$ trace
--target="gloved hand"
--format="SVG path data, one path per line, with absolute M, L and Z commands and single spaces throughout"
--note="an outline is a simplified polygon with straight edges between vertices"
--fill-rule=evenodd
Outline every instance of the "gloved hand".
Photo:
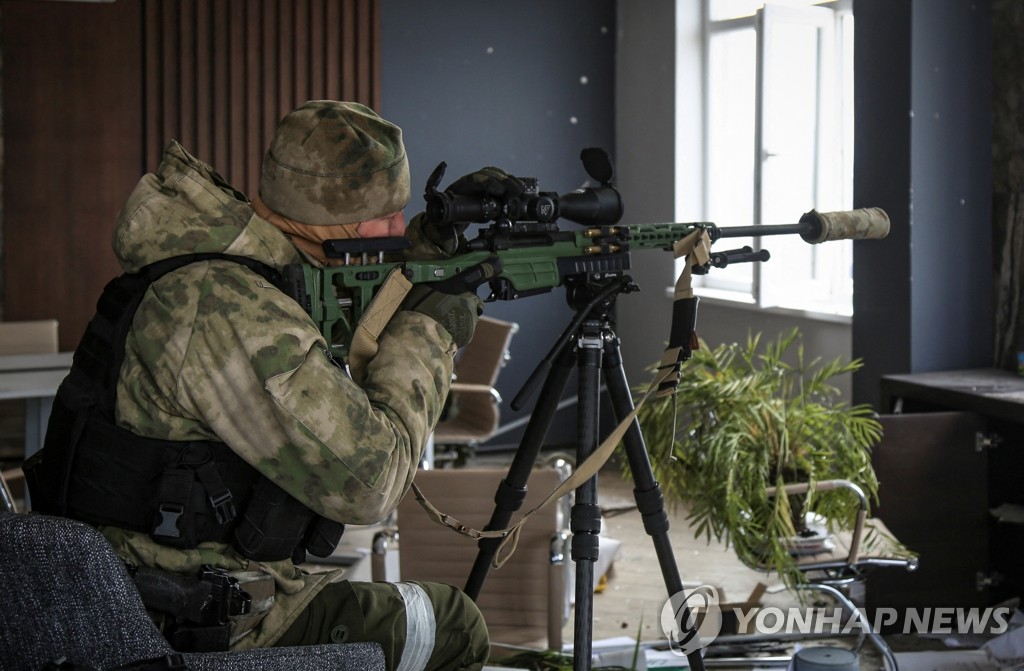
M 405 260 L 417 261 L 449 258 L 455 254 L 461 241 L 457 231 L 451 235 L 447 241 L 438 232 L 433 230 L 435 224 L 428 219 L 425 212 L 419 212 L 408 224 L 405 231 L 405 237 L 410 240 L 410 247 L 402 253 Z
M 459 178 L 452 183 L 445 191 L 460 196 L 482 196 L 486 195 L 495 197 L 508 198 L 520 196 L 525 192 L 526 188 L 522 181 L 497 167 L 485 167 L 477 171 Z
M 406 296 L 400 309 L 420 312 L 432 318 L 444 327 L 452 337 L 458 347 L 464 347 L 472 338 L 478 317 L 483 313 L 483 302 L 475 293 L 477 288 L 499 274 L 501 270 L 501 261 L 496 257 L 492 257 L 446 280 L 434 283 L 424 283 L 415 285 Z
M 477 171 L 463 176 L 454 181 L 444 192 L 452 195 L 478 199 L 486 196 L 501 200 L 506 200 L 519 197 L 526 191 L 526 187 L 521 180 L 496 167 L 485 167 Z M 468 225 L 466 222 L 440 222 L 424 219 L 421 225 L 423 236 L 450 256 L 457 250 L 462 236 Z

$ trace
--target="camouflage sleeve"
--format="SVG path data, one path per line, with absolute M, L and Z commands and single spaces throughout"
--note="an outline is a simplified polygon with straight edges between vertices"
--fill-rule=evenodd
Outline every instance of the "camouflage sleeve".
M 362 389 L 327 359 L 319 345 L 311 349 L 298 367 L 268 379 L 265 385 L 290 440 L 298 448 L 285 465 L 284 455 L 273 455 L 255 465 L 265 472 L 272 472 L 278 483 L 312 508 L 332 519 L 359 524 L 375 523 L 392 511 L 411 484 L 428 436 L 438 417 L 451 380 L 454 351 L 450 336 L 432 320 L 416 313 L 398 312 L 379 339 L 379 351 L 369 365 Z
M 171 286 L 172 277 L 162 279 L 155 300 L 143 301 L 129 343 L 138 353 L 136 363 L 145 374 L 122 377 L 118 405 L 120 423 L 148 435 L 179 440 L 216 437 L 306 505 L 326 517 L 347 523 L 366 524 L 379 521 L 395 507 L 412 481 L 424 445 L 440 413 L 451 378 L 455 348 L 449 335 L 429 317 L 400 311 L 380 336 L 378 355 L 371 361 L 363 388 L 357 385 L 327 357 L 325 344 L 314 325 L 296 303 L 249 272 L 233 266 L 211 264 L 207 277 L 179 279 L 180 287 Z M 195 316 L 160 314 L 180 303 L 182 287 L 199 292 L 192 302 Z M 161 332 L 161 324 L 177 324 L 178 331 Z M 134 404 L 121 396 L 122 392 L 142 401 Z M 195 265 L 184 272 L 194 275 L 201 271 Z

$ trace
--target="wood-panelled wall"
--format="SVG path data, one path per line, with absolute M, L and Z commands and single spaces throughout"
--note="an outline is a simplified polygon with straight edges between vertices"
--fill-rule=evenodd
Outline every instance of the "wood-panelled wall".
M 376 0 L 144 0 L 145 160 L 147 169 L 154 168 L 168 139 L 177 139 L 194 154 L 216 167 L 234 186 L 247 193 L 255 193 L 263 153 L 282 115 L 309 99 L 354 100 L 379 108 L 379 20 Z
M 75 348 L 105 282 L 120 271 L 109 247 L 115 216 L 140 174 L 155 169 L 167 140 L 177 139 L 192 153 L 215 167 L 242 192 L 255 194 L 263 152 L 281 116 L 308 99 L 347 99 L 378 107 L 380 98 L 379 0 L 119 0 L 110 4 L 0 0 L 0 65 L 2 69 L 3 161 L 3 320 L 58 318 L 62 350 Z
M 143 78 L 139 56 L 141 5 L 130 2 L 107 4 L 4 0 L 0 5 L 0 45 L 2 49 L 3 161 L 3 235 L 4 319 L 8 321 L 57 318 L 61 349 L 75 348 L 105 282 L 120 271 L 110 247 L 115 216 L 140 175 L 142 100 L 139 86 Z

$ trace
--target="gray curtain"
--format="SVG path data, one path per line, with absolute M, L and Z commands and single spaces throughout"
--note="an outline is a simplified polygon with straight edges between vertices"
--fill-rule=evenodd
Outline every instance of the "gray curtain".
M 994 365 L 1011 371 L 1017 369 L 1017 352 L 1024 352 L 1024 238 L 1024 57 L 1024 4 L 1018 0 L 993 0 L 993 178 L 993 256 L 996 276 Z

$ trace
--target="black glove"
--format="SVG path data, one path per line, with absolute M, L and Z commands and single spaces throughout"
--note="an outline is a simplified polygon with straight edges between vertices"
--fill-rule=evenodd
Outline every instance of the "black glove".
M 499 274 L 501 270 L 501 261 L 496 257 L 491 257 L 483 262 L 449 278 L 435 283 L 425 283 L 414 285 L 402 303 L 402 310 L 417 311 L 432 318 L 445 328 L 459 348 L 464 347 L 472 338 L 478 317 L 483 313 L 483 302 L 475 293 L 477 288 Z
M 496 167 L 484 167 L 477 171 L 463 176 L 454 181 L 444 192 L 457 196 L 477 198 L 488 196 L 498 199 L 505 200 L 519 197 L 526 191 L 526 187 L 521 180 Z M 460 222 L 451 223 L 426 220 L 423 226 L 424 237 L 449 255 L 454 254 L 468 223 Z

